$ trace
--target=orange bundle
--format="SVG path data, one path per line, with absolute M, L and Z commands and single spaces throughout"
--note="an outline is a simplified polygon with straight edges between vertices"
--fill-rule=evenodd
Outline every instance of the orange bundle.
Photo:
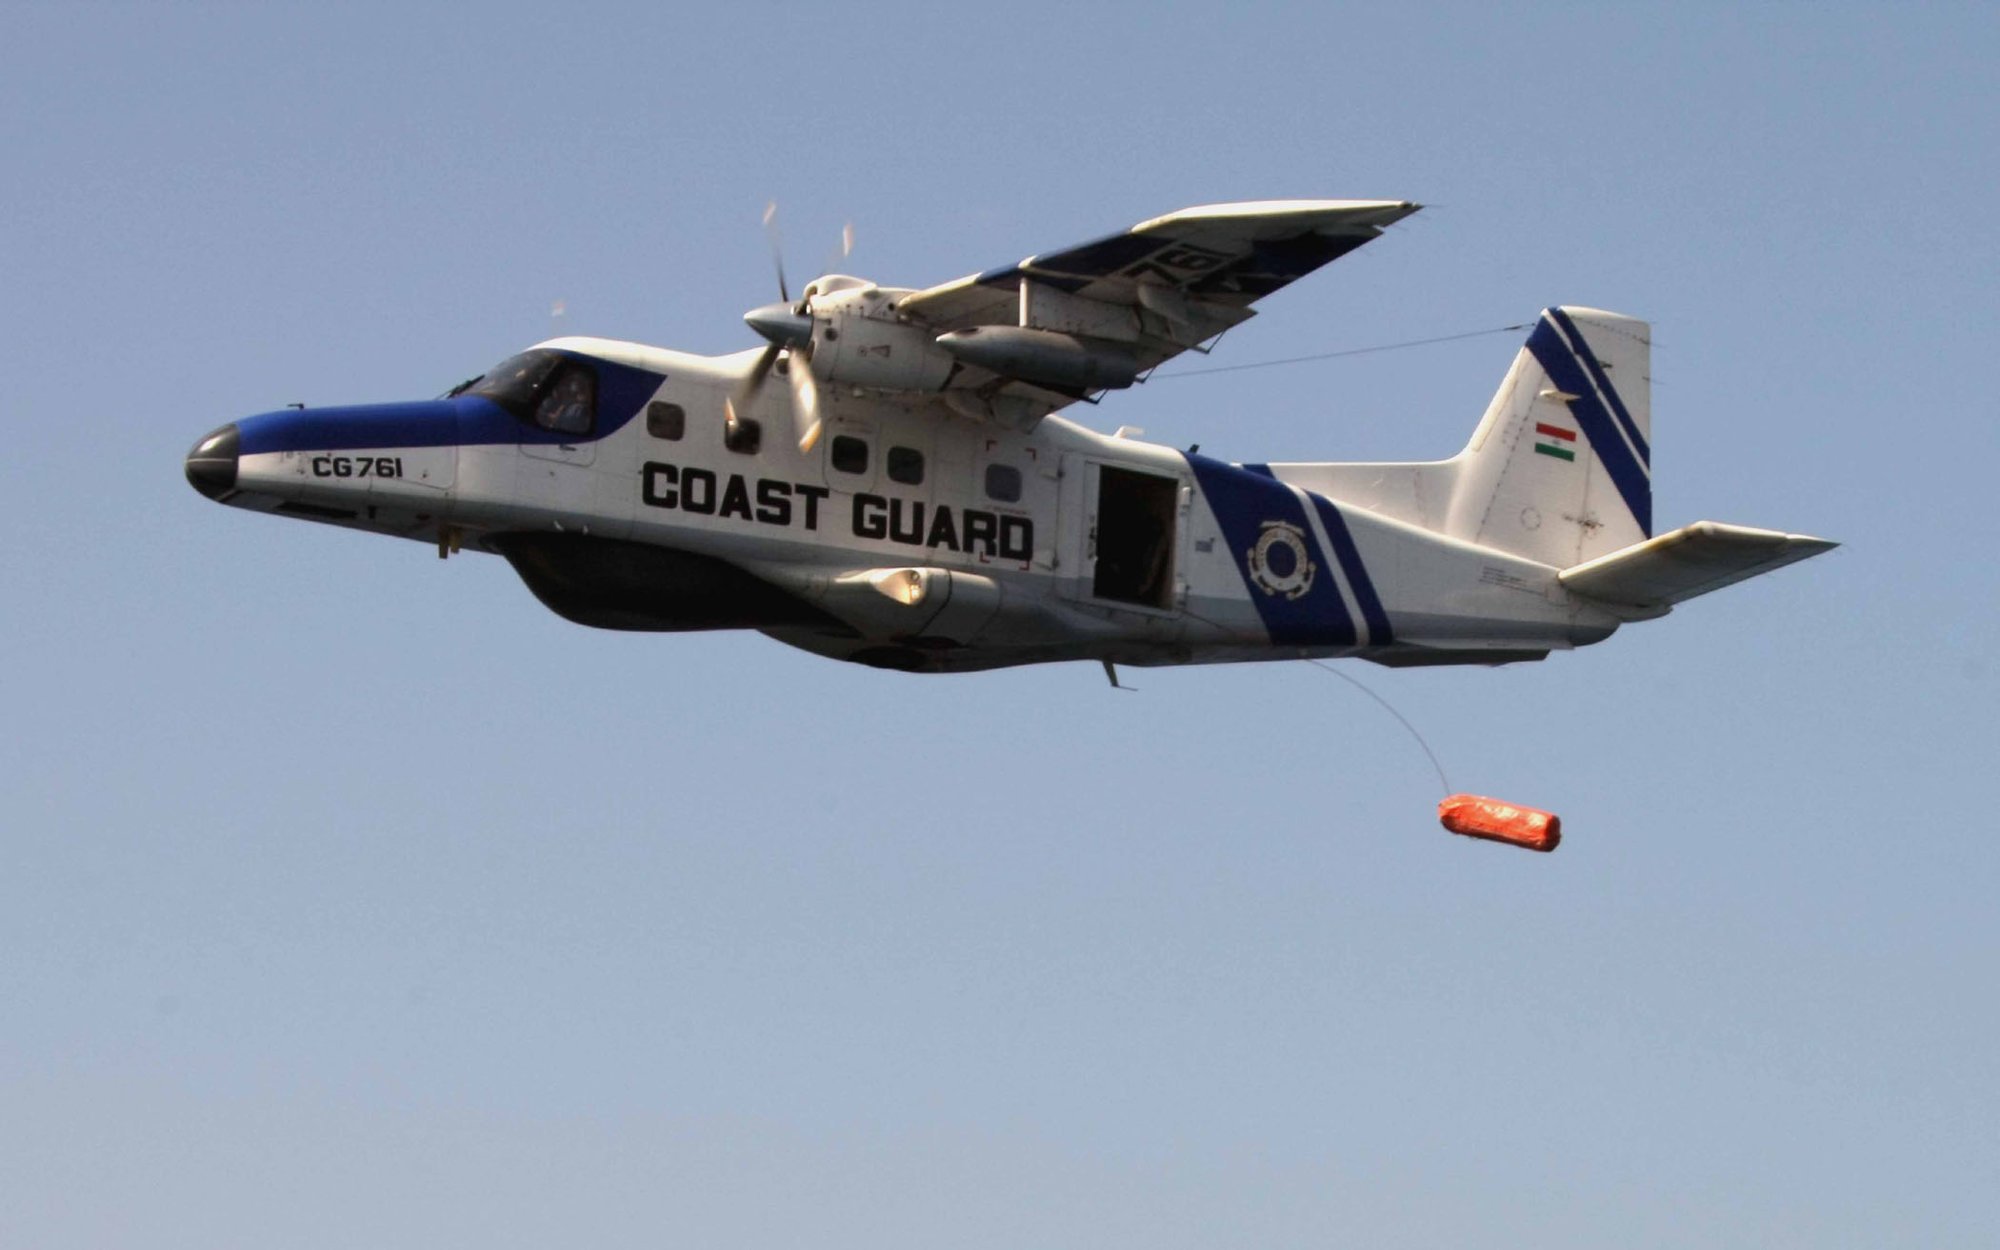
M 1442 800 L 1439 805 L 1439 819 L 1447 830 L 1464 836 L 1514 845 L 1541 852 L 1552 851 L 1560 842 L 1561 820 L 1551 812 L 1509 804 L 1495 799 L 1459 793 Z

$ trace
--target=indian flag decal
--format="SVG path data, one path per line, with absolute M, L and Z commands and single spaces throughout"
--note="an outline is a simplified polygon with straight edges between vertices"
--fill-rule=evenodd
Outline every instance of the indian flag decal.
M 1544 423 L 1537 422 L 1535 428 L 1537 439 L 1535 452 L 1573 462 L 1575 458 L 1574 444 L 1578 434 L 1574 431 Z

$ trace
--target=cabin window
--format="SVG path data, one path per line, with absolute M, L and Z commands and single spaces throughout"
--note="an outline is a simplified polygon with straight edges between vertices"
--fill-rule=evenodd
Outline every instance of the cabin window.
M 833 468 L 843 473 L 861 474 L 866 472 L 868 465 L 868 444 L 862 439 L 846 435 L 838 435 L 832 441 L 830 452 L 830 463 Z
M 906 447 L 890 446 L 886 459 L 887 477 L 896 482 L 908 485 L 920 485 L 924 478 L 924 456 L 920 451 Z
M 724 443 L 729 451 L 741 454 L 754 455 L 761 449 L 761 424 L 756 420 L 739 416 L 731 410 L 725 418 Z
M 647 407 L 647 431 L 651 437 L 666 440 L 680 440 L 685 436 L 686 412 L 679 404 L 654 401 Z
M 587 435 L 592 431 L 594 420 L 596 380 L 594 371 L 579 362 L 573 360 L 565 363 L 544 392 L 535 410 L 534 424 L 551 431 L 566 434 Z
M 1162 608 L 1171 607 L 1171 577 L 1178 489 L 1177 479 L 1105 466 L 1100 469 L 1095 539 L 1094 595 L 1098 598 Z
M 1020 501 L 1022 490 L 1022 476 L 1020 470 L 1014 466 L 1001 464 L 989 464 L 984 473 L 984 487 L 986 495 L 993 500 L 1010 503 Z

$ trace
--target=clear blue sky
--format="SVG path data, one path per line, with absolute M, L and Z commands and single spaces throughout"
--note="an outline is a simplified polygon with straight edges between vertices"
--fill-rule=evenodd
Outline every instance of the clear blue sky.
M 851 4 L 808 7 L 8 6 L 0 57 L 0 329 L 7 365 L 0 611 L 0 1244 L 145 1247 L 585 1246 L 1086 1248 L 2000 1245 L 1995 614 L 1997 11 L 1987 6 L 1358 7 Z M 1477 673 L 1351 669 L 1425 730 L 1457 785 L 1558 810 L 1569 837 L 1547 858 L 1446 836 L 1423 755 L 1377 706 L 1300 665 L 1142 672 L 1118 695 L 1087 665 L 928 679 L 837 666 L 750 635 L 616 636 L 570 626 L 538 607 L 503 563 L 216 508 L 181 479 L 186 447 L 219 422 L 282 405 L 426 397 L 548 332 L 557 298 L 571 329 L 712 352 L 753 345 L 738 316 L 773 295 L 758 213 L 777 198 L 796 275 L 856 222 L 855 272 L 925 286 L 1198 202 L 1283 196 L 1415 198 L 1432 208 L 1270 302 L 1214 362 L 1238 363 L 1499 326 L 1572 301 L 1654 320 L 1657 511 L 1825 534 L 1843 549 L 1548 663 Z M 1460 445 L 1517 347 L 1506 334 L 1448 346 L 1151 384 L 1084 415 L 1243 460 L 1435 458 Z

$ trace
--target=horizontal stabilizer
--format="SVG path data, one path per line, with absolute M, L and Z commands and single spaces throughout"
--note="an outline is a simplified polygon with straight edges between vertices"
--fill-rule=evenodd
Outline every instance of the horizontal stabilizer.
M 1561 583 L 1572 592 L 1608 604 L 1660 612 L 1680 602 L 1830 550 L 1839 544 L 1819 538 L 1702 521 L 1565 570 L 1559 575 Z

